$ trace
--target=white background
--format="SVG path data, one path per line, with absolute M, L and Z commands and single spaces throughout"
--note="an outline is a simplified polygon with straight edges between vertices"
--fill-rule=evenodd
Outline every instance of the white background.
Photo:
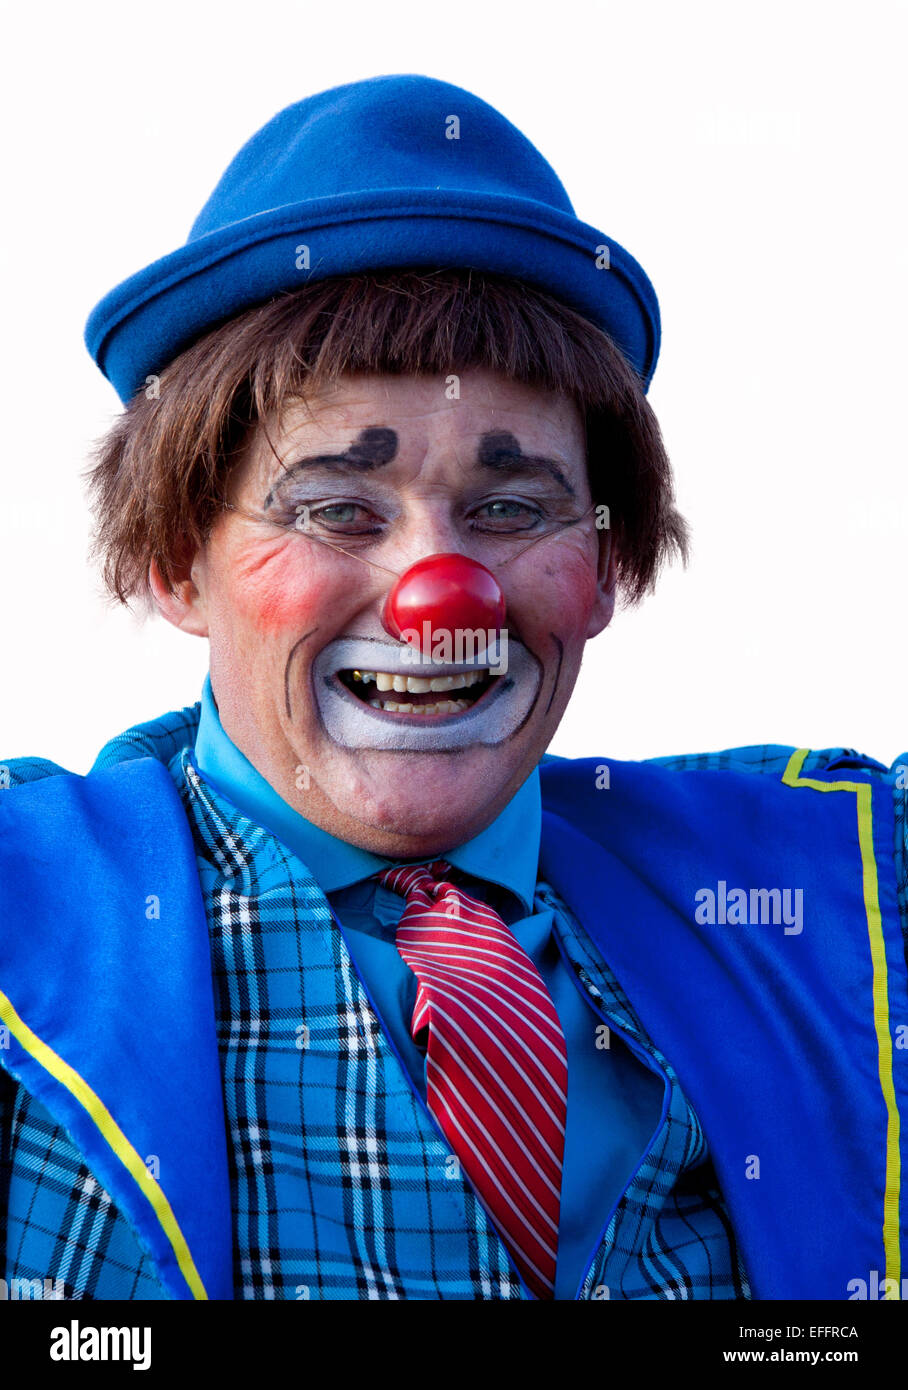
M 888 763 L 907 747 L 904 563 L 908 518 L 904 432 L 906 279 L 905 164 L 906 15 L 903 3 L 735 3 L 560 0 L 559 4 L 454 3 L 206 3 L 16 5 L 4 11 L 2 224 L 4 437 L 0 539 L 3 633 L 0 673 L 0 758 L 37 754 L 84 773 L 105 740 L 134 723 L 197 700 L 207 665 L 207 643 L 109 605 L 86 558 L 90 523 L 81 478 L 90 445 L 120 411 L 119 399 L 86 354 L 81 331 L 92 307 L 116 283 L 183 242 L 195 216 L 238 147 L 283 106 L 336 84 L 384 73 L 419 72 L 464 86 L 497 107 L 537 145 L 562 178 L 579 216 L 618 240 L 640 261 L 655 285 L 663 317 L 663 350 L 650 394 L 676 470 L 679 503 L 695 529 L 692 566 L 667 572 L 655 594 L 589 645 L 581 679 L 552 751 L 626 758 L 761 742 L 854 746 Z

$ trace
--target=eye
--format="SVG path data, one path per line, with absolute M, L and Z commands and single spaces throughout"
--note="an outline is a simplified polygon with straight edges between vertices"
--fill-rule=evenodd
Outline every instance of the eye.
M 347 500 L 340 500 L 330 503 L 296 507 L 297 516 L 295 523 L 301 530 L 307 526 L 348 535 L 373 535 L 381 528 L 377 525 L 379 518 L 367 507 L 360 503 Z
M 353 522 L 357 510 L 365 510 L 352 503 L 345 502 L 331 504 L 318 508 L 313 514 L 328 523 L 347 524 Z
M 540 508 L 519 500 L 510 498 L 490 499 L 481 505 L 473 515 L 488 523 L 478 529 L 503 532 L 523 531 L 533 528 L 542 518 L 543 514 Z

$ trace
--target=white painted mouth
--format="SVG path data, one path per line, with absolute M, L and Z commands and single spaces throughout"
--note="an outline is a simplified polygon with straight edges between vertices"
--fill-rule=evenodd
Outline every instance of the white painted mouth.
M 406 751 L 441 751 L 479 744 L 492 745 L 503 742 L 519 728 L 531 710 L 541 682 L 541 667 L 526 647 L 511 637 L 507 674 L 490 676 L 490 668 L 482 662 L 483 652 L 474 661 L 456 664 L 412 660 L 413 653 L 403 644 L 374 639 L 347 639 L 331 642 L 317 655 L 312 671 L 316 701 L 328 736 L 343 747 Z M 460 695 L 474 685 L 484 686 L 478 697 Z M 353 672 L 377 678 L 374 682 L 350 680 Z M 362 699 L 341 678 L 342 671 L 350 685 L 363 684 Z M 450 678 L 467 675 L 468 679 L 459 683 Z M 382 675 L 384 689 L 378 689 L 377 676 Z M 435 702 L 425 697 L 436 693 Z

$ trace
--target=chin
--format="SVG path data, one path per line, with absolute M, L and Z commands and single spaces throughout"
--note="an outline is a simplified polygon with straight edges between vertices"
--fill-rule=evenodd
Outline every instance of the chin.
M 391 836 L 433 841 L 450 848 L 474 836 L 496 815 L 513 772 L 510 759 L 504 764 L 499 750 L 478 748 L 458 750 L 457 754 L 359 754 L 353 784 L 338 809 L 374 832 Z

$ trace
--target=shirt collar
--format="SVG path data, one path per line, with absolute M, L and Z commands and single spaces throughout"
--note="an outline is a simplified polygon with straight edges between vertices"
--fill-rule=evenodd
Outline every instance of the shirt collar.
M 201 712 L 194 750 L 199 771 L 250 820 L 270 830 L 310 869 L 323 891 L 329 893 L 351 885 L 396 862 L 349 844 L 310 822 L 283 799 L 236 746 L 223 729 L 211 689 L 210 675 L 206 675 L 201 696 Z M 520 899 L 527 912 L 531 912 L 535 894 L 541 823 L 541 798 L 538 767 L 534 769 L 495 820 L 475 837 L 433 858 L 443 857 L 462 871 L 508 889 Z

